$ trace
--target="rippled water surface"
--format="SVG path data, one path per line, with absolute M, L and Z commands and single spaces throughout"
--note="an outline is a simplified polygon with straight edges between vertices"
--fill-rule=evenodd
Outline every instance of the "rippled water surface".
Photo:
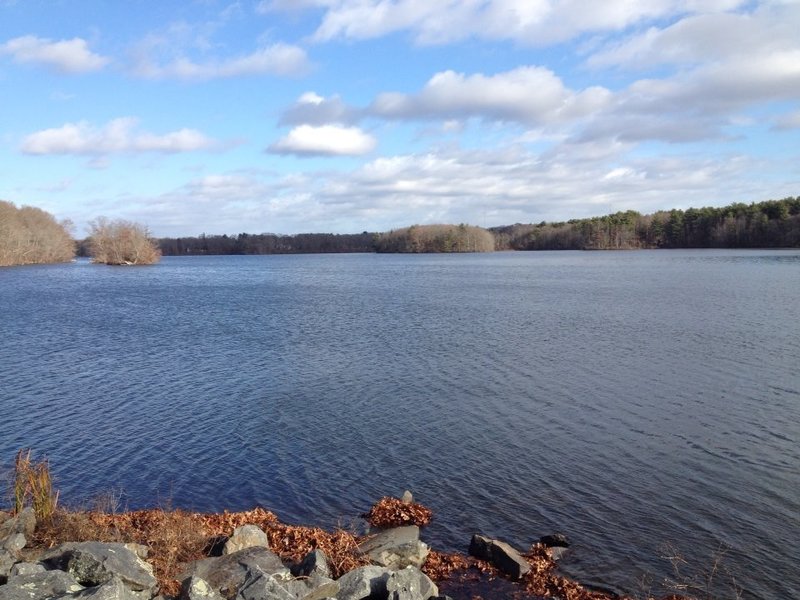
M 695 565 L 708 566 L 719 549 L 747 598 L 798 598 L 800 585 L 800 253 L 796 251 L 643 251 L 639 252 L 502 253 L 490 255 L 356 255 L 165 258 L 154 268 L 112 268 L 83 264 L 0 269 L 0 461 L 7 466 L 23 445 L 49 456 L 63 499 L 76 501 L 119 487 L 129 508 L 165 504 L 201 510 L 244 509 L 261 503 L 285 520 L 325 526 L 348 525 L 378 497 L 409 489 L 436 514 L 424 536 L 437 548 L 464 549 L 474 531 L 505 538 L 522 549 L 543 534 L 563 530 L 575 543 L 562 568 L 584 582 L 639 593 L 643 575 L 656 583 L 672 573 L 663 546 L 671 543 Z

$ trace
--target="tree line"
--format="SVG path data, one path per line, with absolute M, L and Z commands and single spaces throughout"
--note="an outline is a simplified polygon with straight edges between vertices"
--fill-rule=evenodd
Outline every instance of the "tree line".
M 100 218 L 90 222 L 90 236 L 79 242 L 73 241 L 68 220 L 60 222 L 43 210 L 28 206 L 18 208 L 10 202 L 0 201 L 0 266 L 70 261 L 75 255 L 92 257 L 93 262 L 105 264 L 151 264 L 164 255 L 277 254 L 377 252 L 483 252 L 496 250 L 588 250 L 658 248 L 755 248 L 800 247 L 800 196 L 749 204 L 737 203 L 722 207 L 676 209 L 644 215 L 632 210 L 597 217 L 550 223 L 517 224 L 487 229 L 465 225 L 416 225 L 383 233 L 334 234 L 312 233 L 292 235 L 262 234 L 214 235 L 153 239 L 145 226 L 128 221 Z
M 631 210 L 603 216 L 555 223 L 521 224 L 492 228 L 498 249 L 529 250 L 545 250 L 580 249 L 584 250 L 658 248 L 759 248 L 800 247 L 800 197 L 788 197 L 781 200 L 772 200 L 748 204 L 736 203 L 721 207 L 690 208 L 686 210 L 675 209 L 646 215 Z
M 375 238 L 375 252 L 408 253 L 487 252 L 495 250 L 495 238 L 490 231 L 478 227 L 462 224 L 458 225 L 416 225 L 381 234 Z
M 257 234 L 241 233 L 233 236 L 223 235 L 202 235 L 195 237 L 159 238 L 158 243 L 161 253 L 168 256 L 183 255 L 246 255 L 283 254 L 374 252 L 374 233 L 363 232 L 358 234 L 341 234 L 311 233 L 291 235 L 281 235 L 269 233 Z
M 243 255 L 322 253 L 388 252 L 403 253 L 448 252 L 484 252 L 494 250 L 495 242 L 493 233 L 481 228 L 462 224 L 458 225 L 418 225 L 382 233 L 337 234 L 313 233 L 290 235 L 240 233 L 234 236 L 222 235 L 203 235 L 196 237 L 162 238 L 157 241 L 163 255 Z

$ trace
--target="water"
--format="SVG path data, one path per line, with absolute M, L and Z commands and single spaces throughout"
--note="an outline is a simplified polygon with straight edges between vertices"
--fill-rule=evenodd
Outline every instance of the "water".
M 76 502 L 117 488 L 130 509 L 165 504 L 206 511 L 267 506 L 288 522 L 346 527 L 378 497 L 409 489 L 436 513 L 424 537 L 436 548 L 464 551 L 473 531 L 498 536 L 523 549 L 544 534 L 562 530 L 574 541 L 562 570 L 584 582 L 634 594 L 672 574 L 663 546 L 672 544 L 696 567 L 710 567 L 718 549 L 747 598 L 800 598 L 800 388 L 799 251 L 643 251 L 639 252 L 502 253 L 489 255 L 356 255 L 166 258 L 151 268 L 113 268 L 82 264 L 0 269 L 0 461 L 8 467 L 18 447 L 31 447 L 50 458 L 63 500 Z M 727 575 L 715 576 L 718 594 L 730 598 Z

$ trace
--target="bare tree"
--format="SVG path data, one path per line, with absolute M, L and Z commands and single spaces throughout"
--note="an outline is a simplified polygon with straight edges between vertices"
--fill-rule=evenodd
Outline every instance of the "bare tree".
M 67 221 L 59 222 L 50 214 L 38 208 L 27 206 L 19 208 L 10 202 L 0 201 L 0 266 L 66 262 L 71 260 L 75 253 L 75 244 L 70 233 L 71 224 Z
M 159 261 L 161 254 L 155 241 L 150 237 L 148 229 L 144 225 L 124 220 L 110 220 L 104 217 L 99 217 L 90 223 L 89 251 L 94 263 L 113 265 L 146 265 L 153 264 Z

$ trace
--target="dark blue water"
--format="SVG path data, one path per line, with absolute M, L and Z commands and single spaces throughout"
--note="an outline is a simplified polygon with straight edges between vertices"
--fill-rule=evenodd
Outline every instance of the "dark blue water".
M 149 268 L 111 268 L 85 264 L 0 269 L 0 461 L 8 467 L 18 447 L 31 447 L 50 458 L 64 502 L 75 503 L 115 488 L 124 491 L 122 503 L 132 508 L 167 504 L 206 511 L 267 506 L 288 522 L 347 526 L 378 497 L 409 489 L 436 513 L 425 538 L 441 549 L 465 549 L 473 531 L 503 537 L 522 549 L 544 534 L 563 530 L 575 543 L 562 569 L 583 581 L 637 594 L 672 574 L 663 546 L 671 544 L 688 559 L 687 576 L 711 565 L 718 550 L 747 598 L 800 598 L 800 313 L 800 251 L 641 251 L 402 256 L 364 255 L 168 258 Z M 717 594 L 733 597 L 723 572 L 714 576 Z

